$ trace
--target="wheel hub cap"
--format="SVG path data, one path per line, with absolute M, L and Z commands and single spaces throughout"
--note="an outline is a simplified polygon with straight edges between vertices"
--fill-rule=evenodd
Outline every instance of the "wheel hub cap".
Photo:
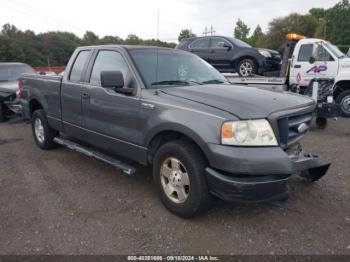
M 43 143 L 45 138 L 44 135 L 44 128 L 42 122 L 39 118 L 36 118 L 34 123 L 34 127 L 35 135 L 37 139 L 40 143 Z
M 174 158 L 167 158 L 163 163 L 161 167 L 160 173 L 161 179 L 161 183 L 163 190 L 168 198 L 175 203 L 184 203 L 187 199 L 189 194 L 190 188 L 190 184 L 188 175 L 187 171 L 185 167 L 178 159 Z
M 350 113 L 350 96 L 345 96 L 347 97 L 344 97 L 341 103 L 341 104 L 343 111 L 348 112 L 346 113 Z
M 242 63 L 240 67 L 240 74 L 243 76 L 248 76 L 252 74 L 252 71 L 253 69 L 251 64 L 247 62 L 243 63 Z

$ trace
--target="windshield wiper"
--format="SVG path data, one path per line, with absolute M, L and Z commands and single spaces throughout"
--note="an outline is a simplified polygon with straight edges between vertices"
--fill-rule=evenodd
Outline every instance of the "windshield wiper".
M 227 81 L 222 80 L 218 79 L 211 79 L 213 80 L 209 80 L 201 82 L 201 84 L 229 84 L 229 82 Z
M 162 85 L 190 85 L 194 83 L 197 84 L 201 84 L 199 83 L 194 81 L 190 81 L 174 80 L 165 80 L 167 81 L 163 81 L 155 82 L 151 83 L 151 86 Z

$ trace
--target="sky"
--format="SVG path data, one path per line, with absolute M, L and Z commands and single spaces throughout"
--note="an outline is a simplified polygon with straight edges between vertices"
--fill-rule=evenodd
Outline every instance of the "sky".
M 67 31 L 72 32 L 82 37 L 87 29 L 102 37 L 108 35 L 118 36 L 123 38 L 132 33 L 144 39 L 157 38 L 157 32 L 159 32 L 159 40 L 176 42 L 178 36 L 181 29 L 188 28 L 198 35 L 202 35 L 206 26 L 209 28 L 213 26 L 215 34 L 232 36 L 234 26 L 238 18 L 242 19 L 253 31 L 258 24 L 266 31 L 269 23 L 273 18 L 284 16 L 294 12 L 306 14 L 310 8 L 317 7 L 329 8 L 341 0 L 215 0 L 110 0 L 88 1 L 60 0 L 56 1 L 48 0 L 32 0 L 28 1 L 22 0 L 0 0 L 0 25 L 7 23 L 13 24 L 23 31 L 29 29 L 37 33 L 49 31 Z M 157 25 L 159 9 L 159 30 Z

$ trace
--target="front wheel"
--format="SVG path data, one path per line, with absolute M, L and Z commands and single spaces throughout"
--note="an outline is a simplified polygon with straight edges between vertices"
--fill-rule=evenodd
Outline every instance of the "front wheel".
M 257 67 L 255 62 L 251 59 L 244 59 L 240 61 L 237 66 L 237 70 L 236 71 L 238 72 L 239 76 L 244 77 L 248 77 L 256 74 L 257 72 Z
M 44 110 L 40 109 L 41 110 L 37 110 L 33 113 L 31 123 L 32 121 L 32 130 L 34 139 L 39 148 L 46 150 L 54 148 L 58 145 L 53 141 L 54 137 L 58 136 L 59 135 L 58 131 L 51 129 L 49 126 Z
M 163 203 L 166 208 L 176 215 L 182 217 L 186 218 L 194 216 L 208 209 L 211 201 L 211 196 L 208 190 L 205 174 L 206 161 L 199 149 L 191 141 L 181 140 L 176 140 L 167 143 L 161 146 L 155 156 L 153 164 L 153 177 Z
M 337 101 L 337 103 L 340 105 L 341 109 L 342 116 L 345 117 L 349 118 L 350 116 L 350 90 L 348 90 L 343 92 L 338 96 Z

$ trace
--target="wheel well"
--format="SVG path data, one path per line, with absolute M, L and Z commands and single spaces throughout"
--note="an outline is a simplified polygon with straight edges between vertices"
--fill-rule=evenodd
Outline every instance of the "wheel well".
M 336 83 L 336 87 L 334 92 L 333 95 L 334 99 L 337 99 L 338 97 L 343 91 L 350 90 L 350 81 L 348 80 L 343 80 L 345 81 L 340 81 Z
M 153 163 L 153 159 L 158 149 L 164 144 L 171 141 L 175 140 L 182 139 L 194 144 L 202 154 L 205 158 L 205 156 L 203 152 L 199 146 L 193 139 L 186 135 L 180 132 L 176 131 L 162 131 L 154 136 L 149 144 L 148 151 L 147 160 L 148 164 L 152 164 Z
M 251 56 L 243 56 L 241 57 L 240 57 L 236 59 L 235 60 L 234 65 L 235 69 L 241 61 L 245 59 L 249 59 L 253 60 L 254 64 L 255 62 L 256 67 L 258 67 L 258 64 L 255 58 Z
M 33 114 L 35 110 L 41 109 L 43 108 L 41 104 L 35 99 L 32 99 L 30 102 L 29 106 L 30 112 L 30 116 L 32 116 L 32 114 Z

